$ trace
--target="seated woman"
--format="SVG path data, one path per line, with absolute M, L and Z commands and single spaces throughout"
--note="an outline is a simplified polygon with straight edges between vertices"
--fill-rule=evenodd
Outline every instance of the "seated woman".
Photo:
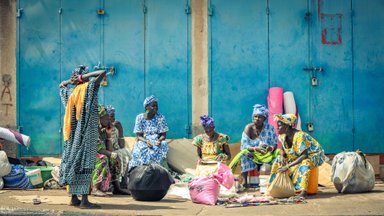
M 265 105 L 255 104 L 254 107 L 252 117 L 253 122 L 246 125 L 242 134 L 241 143 L 241 172 L 244 180 L 244 184 L 247 188 L 248 184 L 247 180 L 248 172 L 255 169 L 259 170 L 262 163 L 268 162 L 272 162 L 274 156 L 271 154 L 276 152 L 275 151 L 277 147 L 277 138 L 275 130 L 273 126 L 269 124 L 266 120 L 268 117 L 269 112 Z M 260 160 L 263 155 L 267 156 L 266 160 Z M 242 153 L 247 152 L 247 155 Z M 260 159 L 255 157 L 260 156 Z
M 306 197 L 310 172 L 310 170 L 323 164 L 325 160 L 324 150 L 317 141 L 305 132 L 295 129 L 293 125 L 296 125 L 296 116 L 293 114 L 284 114 L 286 115 L 276 114 L 273 119 L 278 123 L 279 140 L 282 142 L 282 149 L 281 153 L 282 161 L 278 161 L 276 160 L 272 167 L 270 183 L 275 179 L 277 172 L 288 172 L 296 189 L 301 191 L 298 197 Z
M 162 114 L 158 113 L 158 100 L 155 96 L 151 96 L 144 99 L 144 104 L 145 112 L 137 115 L 135 124 L 134 129 L 134 133 L 136 133 L 138 142 L 135 145 L 132 152 L 132 159 L 129 164 L 129 172 L 135 167 L 141 165 L 155 163 L 161 164 L 165 162 L 168 150 L 168 145 L 166 141 L 166 133 L 168 129 L 167 123 L 165 118 Z
M 214 118 L 204 115 L 200 117 L 201 126 L 202 124 L 205 134 L 201 134 L 196 136 L 193 141 L 192 144 L 197 147 L 197 153 L 199 158 L 199 162 L 196 169 L 196 176 L 206 176 L 215 172 L 217 168 L 217 162 L 225 162 L 231 159 L 231 155 L 230 150 L 228 145 L 229 137 L 226 135 L 215 131 Z
M 98 143 L 95 169 L 92 174 L 92 180 L 93 186 L 92 191 L 92 195 L 99 196 L 105 196 L 110 186 L 111 181 L 113 184 L 113 194 L 128 195 L 129 193 L 121 189 L 120 184 L 122 179 L 126 174 L 129 160 L 131 156 L 129 152 L 125 147 L 123 133 L 123 129 L 120 123 L 115 121 L 115 109 L 111 106 L 106 107 L 102 105 L 99 105 L 99 138 Z

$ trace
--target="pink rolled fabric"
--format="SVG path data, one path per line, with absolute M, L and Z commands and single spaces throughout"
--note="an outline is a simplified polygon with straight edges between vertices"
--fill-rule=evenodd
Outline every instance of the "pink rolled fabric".
M 274 114 L 283 113 L 283 88 L 279 87 L 273 87 L 269 89 L 268 99 L 267 97 L 269 115 L 268 118 L 268 123 L 275 127 L 276 134 L 278 137 L 277 123 L 273 119 Z M 281 144 L 279 140 L 278 143 L 278 147 L 281 147 Z

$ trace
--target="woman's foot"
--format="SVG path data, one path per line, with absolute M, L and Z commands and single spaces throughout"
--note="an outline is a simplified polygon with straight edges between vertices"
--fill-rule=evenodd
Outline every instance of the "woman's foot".
M 71 202 L 70 200 L 69 206 L 80 206 L 81 201 L 80 201 L 76 195 L 72 195 Z

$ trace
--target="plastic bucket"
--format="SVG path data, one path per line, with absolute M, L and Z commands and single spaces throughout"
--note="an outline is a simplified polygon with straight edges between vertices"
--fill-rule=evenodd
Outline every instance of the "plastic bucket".
M 39 169 L 33 169 L 35 170 L 31 170 L 27 172 L 26 171 L 26 176 L 28 176 L 29 180 L 33 186 L 34 187 L 42 187 L 43 185 L 43 181 L 41 173 L 41 170 Z
M 269 178 L 271 177 L 268 175 L 261 175 L 259 176 L 260 184 L 259 182 L 260 189 L 260 193 L 264 194 L 265 192 L 266 194 Z
M 252 170 L 248 171 L 247 182 L 249 187 L 258 187 L 259 185 L 259 172 L 255 169 L 256 170 Z
M 307 191 L 308 195 L 313 195 L 317 194 L 318 190 L 318 175 L 319 177 L 318 167 L 314 167 L 316 168 L 311 169 L 309 175 L 309 179 Z

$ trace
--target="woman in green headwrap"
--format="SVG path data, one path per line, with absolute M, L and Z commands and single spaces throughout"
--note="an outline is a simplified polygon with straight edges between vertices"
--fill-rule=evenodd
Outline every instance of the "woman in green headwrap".
M 296 116 L 293 114 L 284 114 L 286 115 L 276 114 L 273 119 L 278 122 L 279 140 L 282 142 L 281 161 L 276 160 L 273 165 L 271 172 L 270 183 L 274 180 L 278 172 L 287 172 L 292 180 L 296 190 L 300 191 L 299 197 L 306 197 L 310 172 L 310 170 L 323 164 L 325 160 L 324 150 L 317 141 L 308 134 L 293 127 L 296 125 Z
M 122 178 L 126 173 L 129 161 L 131 157 L 130 153 L 125 147 L 123 133 L 123 129 L 120 123 L 115 120 L 115 109 L 111 106 L 106 107 L 102 105 L 99 105 L 99 139 L 97 148 L 98 150 L 96 161 L 95 169 L 92 175 L 92 182 L 93 184 L 92 195 L 99 196 L 105 196 L 112 181 L 114 187 L 113 194 L 117 194 L 128 195 L 129 193 L 121 189 L 120 184 Z

